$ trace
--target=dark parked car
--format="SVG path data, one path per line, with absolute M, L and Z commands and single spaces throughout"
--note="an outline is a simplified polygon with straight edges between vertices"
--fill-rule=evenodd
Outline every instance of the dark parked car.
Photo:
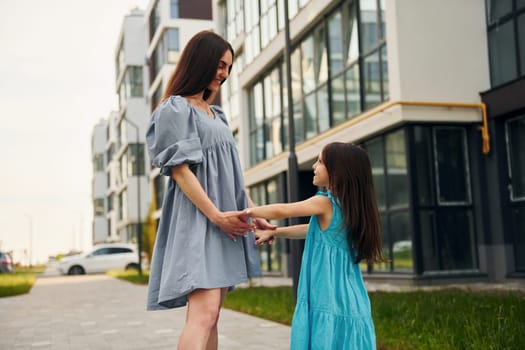
M 4 252 L 0 252 L 0 273 L 11 273 L 13 270 L 12 262 L 11 258 L 8 254 Z

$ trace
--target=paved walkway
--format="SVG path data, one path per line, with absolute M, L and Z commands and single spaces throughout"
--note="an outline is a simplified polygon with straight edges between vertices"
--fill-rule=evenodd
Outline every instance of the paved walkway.
M 118 350 L 123 349 L 150 350 L 175 349 L 185 319 L 185 308 L 172 310 L 149 312 L 145 311 L 146 286 L 133 284 L 104 275 L 74 276 L 60 276 L 53 265 L 50 265 L 44 274 L 40 276 L 29 294 L 14 297 L 0 298 L 0 349 L 30 350 L 39 349 L 68 350 Z M 238 350 L 288 349 L 290 327 L 226 309 L 222 309 L 219 327 L 219 349 Z M 474 290 L 487 289 L 525 291 L 525 282 L 521 280 L 503 284 L 489 284 L 477 283 L 465 285 L 454 285 L 453 287 Z M 372 291 L 401 291 L 415 288 L 411 287 L 375 282 L 367 282 L 367 290 Z M 265 277 L 253 280 L 253 285 L 291 285 L 291 280 L 286 278 Z M 442 287 L 420 287 L 417 289 L 434 289 Z
M 29 294 L 14 297 L 0 298 L 0 349 L 19 350 L 32 349 L 75 350 L 134 349 L 147 350 L 176 349 L 178 338 L 184 323 L 185 308 L 172 310 L 149 312 L 145 310 L 146 286 L 133 284 L 104 275 L 72 276 L 60 276 L 56 273 L 48 271 L 39 278 Z M 290 327 L 223 308 L 219 325 L 219 349 L 238 350 L 288 349 Z

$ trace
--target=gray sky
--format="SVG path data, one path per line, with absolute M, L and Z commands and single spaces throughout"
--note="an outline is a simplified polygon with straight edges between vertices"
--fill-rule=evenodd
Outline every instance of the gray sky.
M 106 118 L 111 110 L 117 108 L 114 79 L 114 53 L 123 18 L 136 5 L 144 10 L 149 0 L 0 0 L 0 161 L 0 250 L 14 250 L 15 259 L 24 262 L 24 250 L 29 248 L 32 235 L 33 262 L 45 262 L 48 256 L 74 249 L 84 249 L 90 246 L 92 208 L 90 203 L 92 171 L 90 148 L 92 127 L 102 118 Z

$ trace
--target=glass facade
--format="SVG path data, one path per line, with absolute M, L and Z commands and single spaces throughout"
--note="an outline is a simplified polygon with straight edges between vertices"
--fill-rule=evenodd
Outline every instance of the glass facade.
M 143 97 L 144 93 L 143 76 L 143 70 L 142 66 L 127 66 L 125 74 L 123 79 L 119 87 L 119 105 L 121 110 L 129 97 Z
M 474 218 L 474 210 L 472 205 L 470 164 L 467 137 L 467 128 L 458 126 L 414 126 L 413 131 L 413 137 L 415 168 L 412 176 L 417 194 L 414 205 L 419 224 L 418 230 L 421 244 L 422 260 L 422 269 L 424 273 L 428 273 L 451 270 L 464 270 L 469 271 L 478 269 L 478 264 Z
M 371 273 L 390 273 L 421 276 L 449 276 L 453 274 L 478 274 L 492 254 L 499 255 L 500 244 L 513 250 L 516 271 L 525 273 L 525 158 L 520 150 L 525 148 L 525 119 L 522 106 L 502 116 L 490 116 L 492 152 L 501 152 L 492 176 L 501 177 L 503 200 L 499 207 L 504 225 L 512 226 L 507 231 L 491 233 L 485 213 L 493 208 L 485 203 L 488 199 L 483 189 L 486 179 L 477 173 L 493 161 L 478 154 L 479 135 L 474 124 L 408 122 L 377 134 L 365 136 L 357 141 L 369 152 L 383 229 L 383 252 L 388 262 L 362 267 Z M 260 54 L 284 28 L 284 0 L 264 0 L 252 1 L 228 0 L 222 2 L 226 16 L 224 33 L 228 40 L 240 45 L 244 64 L 250 68 L 249 81 L 244 85 L 247 101 L 235 101 L 236 89 L 225 84 L 223 106 L 232 119 L 240 114 L 232 111 L 236 106 L 246 106 L 248 126 L 248 166 L 252 167 L 289 149 L 287 93 L 291 91 L 295 142 L 302 151 L 309 152 L 308 140 L 323 141 L 320 135 L 358 116 L 390 99 L 385 18 L 386 0 L 346 0 L 330 2 L 327 10 L 294 32 L 291 50 L 291 81 L 287 82 L 285 60 L 279 51 L 264 67 L 251 69 Z M 525 0 L 486 0 L 487 37 L 491 84 L 498 89 L 510 82 L 520 82 L 525 76 Z M 250 192 L 256 204 L 272 203 L 270 179 L 251 186 Z M 289 0 L 289 17 L 294 25 L 304 19 L 301 9 L 312 1 Z M 273 252 L 264 247 L 261 256 L 265 271 L 273 271 Z M 278 192 L 285 198 L 286 189 L 280 188 Z M 301 169 L 309 162 L 302 159 Z
M 221 89 L 222 107 L 230 123 L 239 119 L 240 115 L 240 93 L 239 74 L 244 68 L 243 64 L 244 56 L 241 51 L 241 54 L 236 55 L 229 77 L 223 85 Z
M 282 72 L 281 65 L 277 65 L 259 80 L 252 89 L 250 96 L 250 164 L 253 165 L 265 159 L 275 156 L 283 151 L 283 118 L 282 107 L 283 103 L 282 84 Z
M 98 153 L 93 156 L 93 167 L 95 172 L 100 172 L 104 171 L 104 154 L 102 153 Z
M 96 216 L 102 216 L 105 214 L 104 205 L 104 198 L 96 198 L 93 200 L 94 214 Z
M 295 46 L 291 55 L 291 88 L 293 99 L 295 142 L 299 144 L 383 102 L 388 99 L 388 74 L 383 20 L 384 3 L 375 1 L 346 1 L 332 11 L 329 16 L 320 20 Z M 252 107 L 250 111 L 250 166 L 272 157 L 287 149 L 286 134 L 286 98 L 282 99 L 276 96 L 286 96 L 287 90 L 284 74 L 284 65 L 279 62 L 262 75 L 248 90 Z
M 285 239 L 277 237 L 272 245 L 268 244 L 259 246 L 259 252 L 261 263 L 261 269 L 265 272 L 282 272 L 282 259 L 283 261 L 282 253 L 284 250 Z M 279 187 L 277 179 L 271 179 L 257 185 L 250 187 L 250 196 L 255 205 L 261 205 L 281 202 L 280 195 L 283 191 Z M 281 225 L 284 223 L 277 221 L 270 221 L 271 224 Z
M 525 154 L 523 151 L 525 148 L 525 115 L 521 115 L 505 121 L 505 127 L 506 145 L 508 169 L 509 188 L 509 197 L 511 216 L 511 224 L 513 233 L 515 264 L 516 270 L 521 271 L 525 271 Z
M 383 256 L 388 259 L 388 263 L 376 264 L 372 269 L 387 272 L 413 272 L 412 247 L 412 230 L 410 213 L 408 172 L 407 165 L 406 135 L 404 129 L 400 129 L 365 142 L 363 146 L 367 149 L 371 163 L 374 184 L 383 227 Z
M 151 73 L 150 85 L 155 79 L 163 65 L 168 64 L 175 64 L 180 50 L 179 33 L 178 28 L 167 28 L 163 33 L 162 37 L 159 41 L 157 46 L 151 56 L 150 75 Z
M 525 76 L 525 8 L 523 0 L 486 0 L 488 31 L 488 39 L 491 80 L 492 86 L 498 86 Z
M 126 152 L 129 163 L 127 167 L 128 172 L 128 176 L 141 176 L 145 174 L 144 150 L 144 144 L 130 143 Z

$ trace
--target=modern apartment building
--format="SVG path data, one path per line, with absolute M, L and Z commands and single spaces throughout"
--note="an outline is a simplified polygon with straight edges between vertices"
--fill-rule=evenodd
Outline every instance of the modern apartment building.
M 525 157 L 525 107 L 525 0 L 426 1 L 410 0 L 278 0 L 260 1 L 217 0 L 219 32 L 233 44 L 236 54 L 232 75 L 223 88 L 222 102 L 238 140 L 245 171 L 245 180 L 254 201 L 261 204 L 306 197 L 314 194 L 311 166 L 324 144 L 335 140 L 362 145 L 368 152 L 372 163 L 375 187 L 383 224 L 383 250 L 389 262 L 363 267 L 366 278 L 394 278 L 412 283 L 434 283 L 458 279 L 491 281 L 525 277 Z M 285 240 L 261 250 L 263 269 L 291 274 L 287 268 L 297 266 L 298 249 Z
M 336 141 L 356 143 L 367 149 L 372 163 L 375 187 L 383 224 L 383 238 L 386 263 L 362 267 L 367 278 L 384 278 L 424 284 L 463 280 L 497 281 L 525 276 L 525 152 L 525 82 L 525 0 L 484 0 L 425 2 L 414 0 L 255 0 L 185 1 L 151 0 L 142 16 L 137 12 L 126 17 L 123 31 L 117 51 L 117 83 L 121 106 L 108 120 L 106 148 L 108 183 L 106 206 L 110 237 L 133 242 L 139 221 L 143 221 L 151 206 L 155 220 L 159 218 L 166 178 L 150 167 L 143 147 L 145 124 L 162 95 L 166 83 L 188 38 L 202 29 L 214 29 L 232 43 L 236 53 L 233 69 L 221 92 L 221 102 L 238 142 L 245 173 L 245 181 L 254 202 L 261 204 L 305 198 L 318 191 L 312 184 L 312 165 L 325 143 Z M 302 243 L 278 239 L 274 245 L 260 248 L 263 271 L 291 276 L 297 273 Z M 141 220 L 136 220 L 137 189 L 141 187 Z M 141 131 L 137 137 L 130 125 L 137 125 Z M 132 159 L 141 158 L 138 172 Z
M 93 209 L 92 232 L 92 241 L 94 244 L 105 241 L 108 235 L 108 231 L 106 215 L 107 212 L 106 203 L 107 177 L 105 172 L 107 160 L 105 158 L 106 143 L 107 121 L 102 119 L 94 127 L 92 132 L 91 147 L 93 172 L 92 183 L 92 197 Z
M 147 69 L 145 57 L 146 43 L 144 12 L 135 8 L 123 19 L 121 32 L 116 45 L 115 60 L 116 94 L 118 95 L 118 110 L 110 112 L 108 118 L 95 127 L 94 136 L 102 133 L 99 129 L 104 126 L 104 133 L 97 138 L 103 141 L 103 156 L 101 156 L 100 147 L 93 151 L 94 162 L 103 157 L 104 181 L 99 181 L 105 185 L 102 197 L 99 189 L 94 199 L 94 207 L 95 219 L 93 235 L 93 243 L 118 241 L 123 242 L 136 242 L 142 222 L 146 219 L 151 201 L 151 193 L 149 183 L 149 161 L 144 148 L 144 138 L 147 122 L 147 116 L 150 112 L 150 105 L 146 95 Z M 96 172 L 95 179 L 99 178 L 100 174 Z M 100 222 L 104 217 L 104 225 Z

